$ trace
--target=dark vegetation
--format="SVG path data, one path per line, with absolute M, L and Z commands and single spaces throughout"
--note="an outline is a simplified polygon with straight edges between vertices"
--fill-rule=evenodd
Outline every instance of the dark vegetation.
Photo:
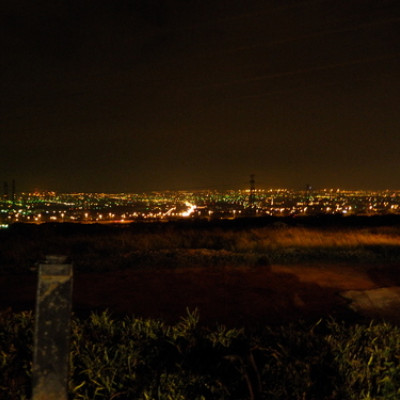
M 93 400 L 98 399 L 260 399 L 337 400 L 349 399 L 398 399 L 400 383 L 400 329 L 384 322 L 367 325 L 348 325 L 325 319 L 312 325 L 298 323 L 283 327 L 267 327 L 257 332 L 247 333 L 242 329 L 228 329 L 221 325 L 213 329 L 199 326 L 197 312 L 189 313 L 176 325 L 166 325 L 162 321 L 129 317 L 114 319 L 109 313 L 93 314 L 85 320 L 73 319 L 70 359 L 69 395 L 71 399 Z M 0 398 L 9 400 L 30 398 L 31 393 L 32 327 L 32 314 L 26 313 L 10 313 L 0 314 Z
M 0 273 L 27 273 L 48 254 L 61 254 L 69 256 L 78 272 L 101 271 L 109 271 L 128 268 L 147 269 L 154 267 L 175 268 L 202 266 L 236 266 L 241 265 L 252 266 L 309 262 L 396 263 L 400 261 L 400 219 L 396 216 L 385 216 L 358 218 L 332 216 L 302 218 L 263 218 L 217 221 L 183 221 L 179 222 L 121 225 L 44 224 L 36 225 L 14 224 L 7 230 L 0 231 Z

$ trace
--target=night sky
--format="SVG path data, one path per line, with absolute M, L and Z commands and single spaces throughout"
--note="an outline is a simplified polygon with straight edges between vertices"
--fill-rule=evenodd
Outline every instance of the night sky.
M 136 192 L 171 189 L 234 189 L 247 188 L 250 174 L 255 174 L 257 187 L 303 189 L 308 182 L 315 188 L 372 189 L 400 189 L 400 0 L 394 0 L 97 0 L 3 0 L 1 6 L 0 181 L 16 180 L 18 191 L 45 190 L 99 192 Z

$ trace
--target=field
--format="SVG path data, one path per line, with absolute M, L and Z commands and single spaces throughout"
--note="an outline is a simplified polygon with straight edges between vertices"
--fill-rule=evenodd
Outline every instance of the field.
M 73 348 L 71 358 L 70 396 L 74 399 L 300 399 L 398 399 L 400 378 L 399 302 L 381 297 L 368 297 L 377 303 L 368 309 L 355 309 L 346 293 L 380 293 L 400 286 L 400 223 L 393 217 L 360 219 L 322 218 L 272 220 L 266 219 L 208 222 L 149 224 L 126 226 L 73 225 L 13 225 L 8 231 L 0 231 L 0 313 L 1 362 L 0 398 L 17 399 L 30 395 L 30 363 L 32 351 L 32 312 L 34 306 L 38 264 L 49 254 L 66 254 L 74 265 L 73 326 Z
M 173 323 L 189 308 L 198 308 L 204 323 L 219 322 L 234 326 L 287 322 L 300 317 L 313 319 L 323 316 L 355 317 L 347 306 L 348 301 L 339 295 L 341 291 L 374 289 L 399 285 L 400 247 L 400 227 L 390 219 L 345 220 L 338 218 L 316 223 L 314 219 L 286 220 L 228 221 L 211 224 L 199 223 L 143 224 L 122 227 L 89 225 L 44 225 L 40 226 L 14 225 L 9 232 L 0 232 L 0 307 L 18 310 L 33 309 L 35 296 L 38 263 L 48 254 L 61 254 L 69 256 L 74 266 L 74 311 L 80 314 L 107 308 L 118 314 L 133 314 L 138 316 L 162 318 Z

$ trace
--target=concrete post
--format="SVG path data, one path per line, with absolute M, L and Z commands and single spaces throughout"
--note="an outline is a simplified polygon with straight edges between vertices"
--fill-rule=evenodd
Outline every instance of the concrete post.
M 33 390 L 33 400 L 67 400 L 67 390 L 69 355 L 70 324 L 72 295 L 72 279 L 73 273 L 72 264 L 66 263 L 66 257 L 60 256 L 47 256 L 45 264 L 40 264 L 39 269 L 35 319 L 34 353 L 32 382 Z

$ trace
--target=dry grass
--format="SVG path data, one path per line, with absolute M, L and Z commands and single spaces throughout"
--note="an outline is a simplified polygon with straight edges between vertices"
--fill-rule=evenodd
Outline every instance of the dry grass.
M 278 247 L 345 247 L 368 246 L 400 246 L 400 231 L 396 228 L 364 229 L 336 230 L 301 228 L 297 227 L 278 230 L 264 229 L 252 231 L 252 235 L 246 234 L 243 243 L 243 248 L 250 247 L 255 244 L 261 245 L 267 247 L 272 245 Z
M 22 272 L 28 270 L 47 254 L 68 254 L 79 269 L 96 271 L 145 266 L 164 266 L 181 267 L 185 266 L 236 265 L 294 264 L 313 261 L 357 263 L 361 262 L 384 263 L 396 263 L 400 261 L 400 227 L 392 226 L 368 228 L 350 227 L 334 228 L 328 227 L 281 226 L 269 225 L 269 226 L 241 229 L 214 227 L 203 227 L 199 229 L 194 226 L 182 228 L 178 226 L 164 227 L 139 231 L 134 229 L 115 229 L 109 230 L 64 232 L 59 228 L 49 229 L 35 228 L 35 231 L 3 233 L 0 243 L 0 272 Z

